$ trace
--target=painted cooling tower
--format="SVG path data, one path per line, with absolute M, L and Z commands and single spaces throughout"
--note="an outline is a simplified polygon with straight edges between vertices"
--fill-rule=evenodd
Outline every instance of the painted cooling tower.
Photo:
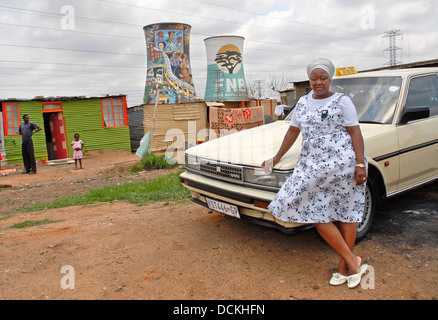
M 204 39 L 206 47 L 208 68 L 207 73 L 207 80 L 204 100 L 208 102 L 221 100 L 228 101 L 245 100 L 248 98 L 242 58 L 243 46 L 244 38 L 239 36 L 216 36 Z
M 158 23 L 149 25 L 143 28 L 145 33 L 147 52 L 147 70 L 146 83 L 144 97 L 144 103 L 154 103 L 157 98 L 159 103 L 175 103 L 192 102 L 196 99 L 196 95 L 192 77 L 190 58 L 190 34 L 191 26 L 186 24 L 178 23 Z M 159 95 L 156 94 L 159 89 Z

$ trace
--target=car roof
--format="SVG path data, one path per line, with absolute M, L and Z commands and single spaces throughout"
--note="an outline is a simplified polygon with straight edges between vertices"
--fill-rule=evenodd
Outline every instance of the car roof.
M 361 72 L 356 74 L 341 76 L 337 76 L 333 79 L 350 78 L 366 77 L 389 76 L 400 76 L 404 77 L 412 75 L 416 75 L 430 73 L 438 73 L 438 68 L 434 67 L 430 67 L 428 68 L 418 68 L 396 69 L 392 69 L 373 71 L 365 72 Z

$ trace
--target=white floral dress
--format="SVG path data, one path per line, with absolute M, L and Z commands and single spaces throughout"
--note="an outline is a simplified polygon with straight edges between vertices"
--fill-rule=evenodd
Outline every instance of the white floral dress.
M 333 221 L 350 222 L 361 222 L 363 214 L 366 184 L 355 186 L 354 175 L 356 159 L 350 134 L 343 125 L 343 116 L 338 101 L 343 95 L 336 92 L 330 100 L 313 111 L 307 108 L 307 96 L 300 99 L 295 109 L 298 124 L 302 134 L 302 150 L 298 161 L 291 176 L 287 179 L 271 203 L 268 208 L 275 217 L 283 221 L 303 223 L 324 223 Z

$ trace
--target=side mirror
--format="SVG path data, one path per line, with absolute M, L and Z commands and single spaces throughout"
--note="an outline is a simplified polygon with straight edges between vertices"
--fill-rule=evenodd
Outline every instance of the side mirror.
M 415 107 L 408 107 L 405 111 L 400 122 L 400 124 L 405 124 L 411 121 L 420 119 L 427 118 L 430 116 L 430 108 L 425 106 L 419 106 Z

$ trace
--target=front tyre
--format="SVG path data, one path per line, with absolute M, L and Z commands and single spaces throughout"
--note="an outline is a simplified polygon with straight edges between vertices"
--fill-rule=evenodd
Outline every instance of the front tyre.
M 364 238 L 370 229 L 372 224 L 373 218 L 377 207 L 378 195 L 376 187 L 376 179 L 374 179 L 372 175 L 369 175 L 367 182 L 366 188 L 364 209 L 363 218 L 361 222 L 357 223 L 357 227 L 356 242 L 358 242 Z

